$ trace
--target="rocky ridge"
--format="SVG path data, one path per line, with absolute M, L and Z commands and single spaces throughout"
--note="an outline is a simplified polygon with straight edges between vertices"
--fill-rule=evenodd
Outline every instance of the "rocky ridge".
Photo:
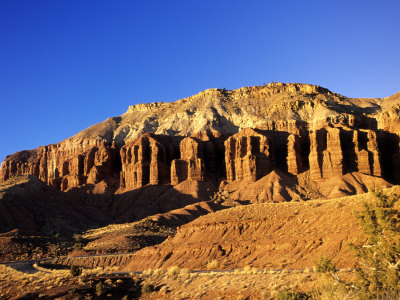
M 83 186 L 93 186 L 93 193 L 121 193 L 150 185 L 166 185 L 175 186 L 187 180 L 212 182 L 216 185 L 228 186 L 239 182 L 256 182 L 274 170 L 279 178 L 283 176 L 294 178 L 287 187 L 290 191 L 283 199 L 304 198 L 304 193 L 298 191 L 312 185 L 317 186 L 331 178 L 356 172 L 372 178 L 381 178 L 392 183 L 399 183 L 400 175 L 397 166 L 400 162 L 398 119 L 398 95 L 380 99 L 355 99 L 345 97 L 318 86 L 294 83 L 272 83 L 262 86 L 246 87 L 231 91 L 223 89 L 210 89 L 193 96 L 173 102 L 161 102 L 130 106 L 126 113 L 95 125 L 60 143 L 41 147 L 35 150 L 23 151 L 8 156 L 1 165 L 0 180 L 4 181 L 19 174 L 32 174 L 47 184 L 64 191 Z M 269 191 L 262 202 L 283 195 L 279 188 Z M 351 188 L 342 195 L 354 193 Z M 300 178 L 308 178 L 304 185 Z M 321 196 L 329 197 L 321 190 Z

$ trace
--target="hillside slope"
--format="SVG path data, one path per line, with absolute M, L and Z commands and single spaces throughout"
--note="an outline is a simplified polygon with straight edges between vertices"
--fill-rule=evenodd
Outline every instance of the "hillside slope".
M 314 200 L 305 202 L 267 203 L 236 207 L 203 216 L 179 228 L 176 235 L 157 246 L 144 248 L 134 255 L 129 265 L 125 267 L 125 271 L 163 268 L 167 268 L 174 265 L 194 269 L 205 269 L 209 261 L 216 260 L 220 268 L 235 269 L 248 265 L 253 267 L 274 269 L 289 268 L 312 268 L 319 256 L 330 257 L 339 268 L 354 267 L 356 259 L 354 254 L 349 247 L 349 243 L 358 243 L 364 240 L 359 223 L 355 216 L 355 212 L 362 210 L 362 203 L 371 199 L 370 193 L 330 200 Z M 398 186 L 389 192 L 399 191 Z

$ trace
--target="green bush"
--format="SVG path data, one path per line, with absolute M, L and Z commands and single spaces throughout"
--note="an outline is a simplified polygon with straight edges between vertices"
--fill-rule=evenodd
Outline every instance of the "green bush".
M 277 300 L 304 300 L 311 299 L 311 296 L 306 293 L 296 291 L 292 291 L 287 290 L 283 291 L 280 291 L 277 296 Z
M 336 267 L 329 258 L 321 257 L 320 258 L 318 262 L 315 266 L 315 271 L 319 273 L 335 273 L 336 271 Z
M 70 270 L 71 275 L 72 275 L 76 277 L 76 276 L 80 276 L 82 273 L 82 267 L 77 266 L 73 265 L 71 265 Z
M 399 196 L 395 194 L 390 195 L 386 195 L 381 191 L 373 190 L 374 201 L 363 203 L 363 210 L 358 213 L 357 217 L 368 240 L 364 245 L 353 245 L 360 260 L 359 264 L 356 269 L 358 277 L 357 285 L 361 292 L 363 299 L 367 299 L 390 295 L 397 295 L 400 291 L 400 215 L 399 210 L 395 208 L 395 204 L 399 201 Z
M 143 294 L 150 293 L 155 291 L 155 286 L 152 284 L 148 283 L 144 283 L 142 286 L 141 290 Z
M 74 235 L 73 233 L 73 238 L 75 242 L 80 243 L 84 242 L 83 241 L 83 238 L 81 234 L 77 233 L 75 233 Z

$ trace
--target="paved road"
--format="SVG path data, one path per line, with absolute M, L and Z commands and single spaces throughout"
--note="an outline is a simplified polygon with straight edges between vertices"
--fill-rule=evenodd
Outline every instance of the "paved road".
M 8 262 L 3 264 L 16 270 L 22 272 L 30 274 L 34 274 L 34 273 L 38 272 L 38 270 L 32 266 L 36 263 L 37 263 L 37 260 L 25 260 L 27 261 Z M 41 259 L 40 262 L 44 262 L 49 260 L 51 259 Z
M 93 255 L 83 256 L 63 256 L 52 258 L 47 258 L 35 260 L 31 260 L 15 261 L 1 263 L 18 271 L 30 274 L 34 274 L 35 273 L 39 271 L 33 266 L 36 263 L 42 263 L 47 262 L 58 259 L 69 259 L 90 258 L 94 258 L 105 257 L 112 256 L 110 257 L 121 256 L 126 256 L 134 254 L 134 252 L 128 252 L 128 253 L 106 254 Z

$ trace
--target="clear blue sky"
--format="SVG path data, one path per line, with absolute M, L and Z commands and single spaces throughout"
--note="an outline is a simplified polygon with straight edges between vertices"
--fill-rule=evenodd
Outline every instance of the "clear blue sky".
M 130 104 L 153 101 L 173 101 L 212 87 L 232 89 L 275 81 L 313 83 L 350 97 L 385 97 L 400 91 L 400 1 L 323 1 L 275 1 L 162 0 L 158 1 L 111 0 L 0 0 L 0 126 L 1 130 L 0 161 L 7 155 L 20 150 L 58 142 L 106 118 L 122 114 Z

